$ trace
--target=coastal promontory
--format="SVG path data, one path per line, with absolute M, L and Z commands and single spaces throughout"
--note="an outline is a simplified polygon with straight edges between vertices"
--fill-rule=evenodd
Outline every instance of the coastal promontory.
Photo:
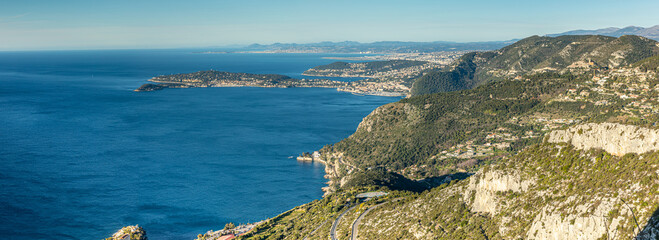
M 276 74 L 262 74 L 238 73 L 210 70 L 208 71 L 202 71 L 191 73 L 186 73 L 167 75 L 163 75 L 152 78 L 148 81 L 156 83 L 154 84 L 145 84 L 135 90 L 136 92 L 161 90 L 167 88 L 215 87 L 265 87 L 280 88 L 303 87 L 314 87 L 335 88 L 346 84 L 345 82 L 320 79 L 314 79 L 310 80 L 304 79 L 295 79 L 288 76 Z

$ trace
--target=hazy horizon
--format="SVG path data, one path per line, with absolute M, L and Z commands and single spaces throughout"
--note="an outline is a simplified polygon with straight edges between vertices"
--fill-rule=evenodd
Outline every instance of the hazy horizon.
M 86 1 L 74 0 L 57 2 L 38 0 L 5 3 L 0 12 L 0 51 L 45 50 L 138 49 L 236 47 L 253 44 L 334 42 L 351 41 L 366 43 L 382 41 L 427 42 L 441 41 L 466 42 L 506 41 L 536 35 L 543 35 L 581 29 L 594 29 L 633 26 L 650 27 L 659 24 L 659 16 L 653 12 L 659 8 L 659 2 L 646 0 L 626 2 L 616 1 L 567 1 L 563 0 L 544 3 L 508 0 L 495 2 L 475 0 L 458 2 L 448 2 L 417 0 L 403 2 L 391 1 L 335 1 L 331 2 L 287 0 L 277 2 L 254 0 L 236 2 L 203 0 L 181 2 L 173 1 Z

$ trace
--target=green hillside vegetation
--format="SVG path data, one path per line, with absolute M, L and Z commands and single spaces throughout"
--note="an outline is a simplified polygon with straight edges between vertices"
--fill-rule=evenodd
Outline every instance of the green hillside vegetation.
M 582 67 L 571 65 L 578 62 L 587 63 L 592 62 L 591 68 L 609 68 L 628 65 L 649 57 L 659 54 L 659 47 L 656 41 L 636 36 L 623 36 L 619 38 L 589 35 L 571 36 L 547 37 L 533 36 L 519 41 L 496 51 L 484 52 L 477 52 L 463 56 L 450 67 L 438 71 L 419 78 L 412 88 L 412 95 L 416 95 L 470 88 L 492 81 L 500 80 L 506 77 L 513 77 L 535 72 L 546 72 L 585 71 Z
M 316 70 L 327 70 L 331 69 L 342 70 L 351 68 L 351 67 L 350 63 L 346 62 L 334 62 L 329 64 L 317 66 L 311 69 Z
M 387 170 L 383 168 L 373 168 L 371 169 L 363 170 L 353 174 L 353 177 L 343 186 L 349 189 L 351 188 L 373 186 L 385 187 L 392 190 L 420 192 L 427 189 L 427 185 L 406 178 L 401 175 Z
M 498 192 L 501 209 L 496 215 L 472 211 L 473 194 L 469 182 L 480 181 L 476 179 L 455 180 L 420 194 L 394 191 L 389 196 L 365 203 L 356 203 L 353 198 L 357 193 L 379 189 L 364 187 L 347 188 L 316 201 L 295 208 L 269 220 L 253 232 L 240 239 L 325 239 L 329 234 L 331 224 L 341 212 L 352 206 L 359 206 L 345 214 L 338 232 L 346 240 L 351 232 L 349 226 L 360 213 L 379 203 L 386 203 L 372 210 L 362 221 L 360 228 L 360 239 L 478 239 L 525 239 L 534 220 L 545 209 L 550 209 L 552 214 L 563 216 L 567 219 L 578 217 L 577 206 L 586 206 L 593 210 L 610 200 L 612 208 L 601 220 L 610 225 L 617 217 L 620 224 L 615 229 L 615 235 L 603 235 L 603 239 L 633 239 L 636 229 L 642 229 L 650 217 L 659 218 L 654 210 L 659 208 L 659 180 L 653 175 L 659 168 L 659 153 L 655 152 L 640 155 L 630 154 L 620 157 L 613 156 L 600 150 L 581 151 L 564 144 L 552 144 L 542 143 L 533 145 L 514 156 L 506 157 L 498 163 L 485 168 L 480 174 L 493 171 L 519 174 L 522 178 L 533 181 L 528 190 L 520 192 Z M 635 191 L 630 192 L 621 190 L 638 183 Z M 633 206 L 626 206 L 624 202 L 639 203 Z M 471 177 L 478 178 L 479 174 Z
M 601 220 L 609 224 L 616 218 L 620 217 L 620 223 L 615 230 L 615 235 L 602 235 L 603 239 L 631 239 L 635 237 L 634 230 L 644 228 L 643 224 L 655 213 L 655 209 L 659 208 L 659 180 L 655 176 L 659 162 L 659 156 L 657 152 L 640 155 L 629 154 L 623 157 L 612 156 L 602 151 L 580 151 L 565 145 L 539 144 L 526 149 L 516 156 L 504 160 L 483 171 L 502 171 L 508 173 L 521 172 L 524 179 L 530 179 L 535 181 L 526 192 L 498 192 L 501 210 L 494 215 L 475 212 L 470 207 L 473 196 L 468 187 L 470 180 L 457 181 L 451 184 L 436 188 L 414 200 L 398 205 L 387 205 L 373 212 L 364 224 L 372 223 L 363 235 L 368 239 L 414 239 L 414 227 L 427 234 L 423 239 L 527 239 L 526 235 L 535 219 L 545 208 L 551 213 L 568 219 L 581 216 L 577 214 L 577 206 L 588 206 L 591 214 L 600 205 L 612 200 L 612 210 L 604 216 L 600 216 Z M 628 192 L 626 189 L 638 183 L 637 191 Z M 629 208 L 624 202 L 637 204 Z M 502 235 L 501 229 L 506 229 Z
M 640 126 L 654 132 L 659 122 L 659 76 L 656 72 L 659 52 L 656 42 L 635 36 L 612 37 L 594 36 L 563 36 L 554 38 L 534 36 L 499 50 L 466 54 L 453 64 L 439 71 L 428 71 L 413 84 L 413 96 L 378 108 L 363 119 L 355 133 L 337 143 L 323 147 L 320 151 L 329 181 L 326 197 L 295 208 L 267 221 L 239 239 L 328 239 L 333 221 L 346 210 L 336 232 L 339 239 L 350 239 L 353 224 L 367 209 L 377 206 L 361 219 L 359 239 L 508 239 L 549 238 L 553 232 L 561 232 L 563 237 L 577 232 L 587 234 L 570 238 L 631 239 L 646 226 L 659 232 L 659 151 L 615 156 L 600 149 L 580 150 L 566 143 L 549 143 L 546 133 L 585 123 L 617 123 Z M 355 194 L 374 190 L 387 191 L 389 195 L 362 203 L 355 201 Z
M 656 74 L 650 73 L 643 78 L 622 76 L 631 74 L 633 70 L 597 72 L 597 74 L 611 77 L 603 86 L 592 80 L 593 76 L 589 73 L 576 75 L 547 72 L 524 76 L 518 80 L 513 79 L 491 82 L 469 90 L 420 95 L 382 106 L 365 118 L 353 135 L 335 144 L 326 146 L 321 151 L 323 157 L 332 167 L 328 175 L 330 179 L 330 189 L 339 189 L 342 182 L 349 180 L 352 172 L 378 167 L 400 174 L 410 179 L 420 179 L 437 177 L 462 171 L 472 171 L 481 165 L 496 162 L 499 158 L 518 151 L 531 144 L 538 142 L 547 130 L 582 122 L 614 122 L 654 128 L 659 120 L 656 108 L 657 91 L 651 91 L 659 82 Z
M 465 55 L 458 60 L 457 63 L 450 67 L 450 70 L 429 71 L 419 78 L 413 81 L 411 95 L 418 95 L 442 92 L 448 92 L 472 88 L 474 83 L 473 82 L 475 72 L 477 67 L 472 58 L 478 54 L 474 52 Z
M 365 169 L 369 167 L 382 166 L 392 171 L 398 172 L 413 165 L 431 165 L 419 176 L 407 177 L 434 177 L 453 172 L 456 166 L 465 160 L 455 158 L 439 159 L 432 157 L 451 147 L 469 141 L 479 144 L 485 143 L 488 132 L 493 132 L 502 127 L 508 129 L 512 135 L 521 136 L 528 131 L 540 131 L 540 127 L 532 124 L 519 124 L 509 122 L 511 118 L 531 115 L 540 112 L 565 116 L 573 115 L 585 118 L 607 118 L 611 116 L 598 114 L 607 107 L 589 105 L 568 103 L 550 103 L 546 102 L 549 97 L 558 94 L 575 85 L 584 78 L 570 75 L 553 75 L 551 79 L 520 81 L 504 81 L 491 83 L 474 89 L 438 94 L 421 95 L 383 106 L 367 117 L 353 135 L 331 146 L 326 146 L 321 152 L 344 152 L 344 161 L 349 161 L 360 169 Z M 497 152 L 501 154 L 519 149 L 527 144 L 538 140 L 538 138 L 529 138 L 513 143 L 510 148 Z
M 649 57 L 635 63 L 634 64 L 633 66 L 636 67 L 640 68 L 643 71 L 653 70 L 654 71 L 659 70 L 659 55 L 651 57 Z
M 309 239 L 328 239 L 331 224 L 341 212 L 353 206 L 358 205 L 355 212 L 362 212 L 370 206 L 396 198 L 414 196 L 415 194 L 408 192 L 392 191 L 386 188 L 362 187 L 356 187 L 327 196 L 319 200 L 315 200 L 307 204 L 299 206 L 268 220 L 253 230 L 237 239 L 251 239 L 260 240 L 267 239 L 271 240 L 276 239 L 285 239 L 300 240 L 306 237 Z M 355 198 L 358 193 L 375 190 L 381 190 L 388 191 L 389 195 L 367 203 L 358 203 Z M 344 219 L 343 223 L 350 223 L 352 219 Z

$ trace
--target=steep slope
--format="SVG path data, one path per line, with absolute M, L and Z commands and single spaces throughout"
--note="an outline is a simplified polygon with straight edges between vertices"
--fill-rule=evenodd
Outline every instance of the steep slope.
M 353 231 L 350 225 L 360 218 L 359 239 L 632 239 L 656 239 L 659 235 L 659 133 L 659 75 L 651 67 L 655 49 L 641 38 L 585 36 L 557 38 L 564 40 L 562 49 L 575 44 L 573 39 L 601 41 L 597 43 L 570 47 L 578 55 L 567 54 L 556 65 L 569 66 L 582 59 L 611 62 L 609 57 L 623 46 L 647 46 L 650 51 L 633 50 L 620 55 L 619 64 L 626 65 L 649 54 L 638 66 L 608 68 L 596 67 L 586 71 L 555 71 L 543 72 L 527 70 L 556 63 L 530 57 L 551 53 L 562 46 L 547 50 L 549 38 L 534 37 L 496 52 L 465 54 L 468 61 L 460 69 L 476 66 L 473 77 L 462 79 L 476 88 L 458 91 L 420 95 L 380 107 L 364 119 L 354 134 L 340 142 L 323 148 L 321 154 L 329 181 L 324 199 L 298 207 L 271 220 L 243 239 L 328 239 L 332 220 L 343 216 L 335 231 L 339 239 L 347 239 Z M 355 202 L 357 192 L 380 190 L 391 192 L 388 196 L 362 203 Z M 419 186 L 409 179 L 435 188 L 419 193 L 408 191 Z M 481 81 L 483 77 L 501 77 L 499 81 Z M 594 52 L 608 52 L 600 60 Z M 459 173 L 469 177 L 452 178 Z
M 599 114 L 600 110 L 607 108 L 590 106 L 584 109 L 572 107 L 573 103 L 549 102 L 552 96 L 556 96 L 579 83 L 574 76 L 556 76 L 543 80 L 502 81 L 492 83 L 470 90 L 418 96 L 380 107 L 364 119 L 354 134 L 340 142 L 322 149 L 323 158 L 326 162 L 326 169 L 330 191 L 338 188 L 349 180 L 352 172 L 379 166 L 415 179 L 439 176 L 471 169 L 481 162 L 487 162 L 516 150 L 530 142 L 538 141 L 543 124 L 523 119 L 539 112 L 564 117 L 582 116 L 587 118 Z
M 499 162 L 482 168 L 468 179 L 451 181 L 421 194 L 393 191 L 387 196 L 362 203 L 354 203 L 356 193 L 375 190 L 372 188 L 355 188 L 341 190 L 322 199 L 296 208 L 270 220 L 242 239 L 326 239 L 330 231 L 328 222 L 335 220 L 341 212 L 343 217 L 337 231 L 338 239 L 348 239 L 352 231 L 349 224 L 364 212 L 369 212 L 360 219 L 359 239 L 633 239 L 657 239 L 659 235 L 659 177 L 659 145 L 650 151 L 630 145 L 630 153 L 620 157 L 599 149 L 581 150 L 577 149 L 583 142 L 571 140 L 570 144 L 558 141 L 535 144 L 514 155 L 502 158 Z M 610 140 L 620 142 L 627 140 L 638 140 L 639 135 L 632 139 L 627 135 L 610 135 L 607 131 L 654 133 L 655 139 L 659 130 L 619 124 L 602 123 L 577 125 L 583 134 L 602 141 Z M 563 134 L 558 129 L 550 134 Z
M 472 88 L 481 84 L 502 79 L 508 77 L 516 77 L 524 74 L 540 72 L 567 72 L 580 73 L 592 69 L 603 68 L 612 68 L 629 65 L 643 59 L 659 54 L 659 42 L 638 36 L 622 36 L 618 38 L 602 36 L 584 35 L 586 36 L 570 36 L 548 37 L 533 36 L 522 40 L 496 51 L 474 53 L 465 55 L 448 68 L 427 74 L 416 81 L 412 89 L 412 95 L 416 95 Z
M 369 78 L 391 75 L 402 72 L 411 71 L 407 69 L 419 68 L 424 65 L 431 65 L 427 62 L 421 61 L 399 60 L 390 60 L 386 61 L 378 61 L 354 63 L 342 62 L 335 62 L 330 64 L 318 66 L 307 70 L 302 75 L 314 76 L 337 77 L 371 77 Z
M 354 134 L 338 143 L 323 148 L 321 152 L 326 163 L 326 173 L 329 180 L 328 192 L 334 191 L 350 180 L 352 173 L 375 167 L 382 167 L 412 179 L 432 178 L 476 168 L 481 164 L 491 162 L 539 140 L 540 136 L 550 130 L 573 125 L 580 122 L 613 122 L 646 126 L 655 126 L 659 120 L 657 97 L 659 93 L 659 80 L 656 72 L 639 67 L 631 67 L 597 71 L 579 75 L 548 73 L 541 73 L 485 84 L 474 89 L 436 94 L 424 94 L 380 107 L 364 119 Z M 648 62 L 652 57 L 640 62 Z
M 469 179 L 438 188 L 398 206 L 387 206 L 374 210 L 368 218 L 364 219 L 366 239 L 398 238 L 413 239 L 631 239 L 638 235 L 642 239 L 656 239 L 659 202 L 659 180 L 656 176 L 659 170 L 659 156 L 657 152 L 617 157 L 600 150 L 583 151 L 564 144 L 538 144 L 492 166 L 484 168 Z

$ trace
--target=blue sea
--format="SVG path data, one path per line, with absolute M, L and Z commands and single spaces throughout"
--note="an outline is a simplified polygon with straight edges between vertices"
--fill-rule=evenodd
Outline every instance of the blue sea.
M 303 71 L 314 66 L 334 62 L 321 57 L 342 55 L 304 54 L 199 54 L 190 49 L 176 50 L 118 50 L 96 51 L 0 52 L 0 239 L 103 239 L 123 226 L 139 224 L 147 230 L 149 239 L 194 239 L 196 235 L 212 229 L 220 229 L 228 222 L 241 223 L 257 221 L 272 217 L 293 207 L 321 198 L 324 181 L 324 165 L 298 162 L 290 157 L 337 142 L 353 133 L 361 119 L 377 107 L 399 99 L 390 97 L 358 96 L 329 89 L 303 88 L 281 89 L 251 88 L 209 88 L 175 89 L 140 93 L 131 91 L 153 76 L 213 69 L 222 71 L 283 74 L 298 78 Z

